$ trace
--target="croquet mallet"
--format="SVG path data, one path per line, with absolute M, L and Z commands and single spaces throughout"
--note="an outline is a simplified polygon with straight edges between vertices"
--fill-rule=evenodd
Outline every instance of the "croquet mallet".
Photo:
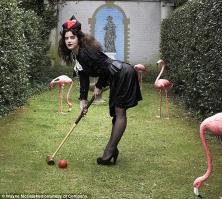
M 47 159 L 46 160 L 48 165 L 53 165 L 55 164 L 54 159 L 55 156 L 61 148 L 65 142 L 72 132 L 73 130 L 82 118 L 83 117 L 83 113 L 80 113 L 80 114 L 73 125 L 72 126 L 70 130 L 60 144 L 56 150 L 53 154 L 52 156 L 47 156 Z M 94 94 L 88 103 L 86 108 L 88 109 L 90 105 L 91 105 L 95 98 Z

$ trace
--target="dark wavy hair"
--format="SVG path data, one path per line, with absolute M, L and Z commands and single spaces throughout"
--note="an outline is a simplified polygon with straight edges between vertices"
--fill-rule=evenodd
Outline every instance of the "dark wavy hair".
M 102 48 L 99 42 L 92 36 L 88 34 L 83 33 L 80 29 L 79 31 L 66 30 L 61 33 L 61 38 L 59 41 L 58 53 L 60 58 L 67 64 L 71 64 L 73 60 L 71 52 L 73 52 L 67 48 L 65 42 L 65 33 L 69 31 L 70 31 L 75 35 L 77 36 L 78 40 L 79 47 L 81 48 L 81 47 L 95 50 L 96 51 L 102 51 Z

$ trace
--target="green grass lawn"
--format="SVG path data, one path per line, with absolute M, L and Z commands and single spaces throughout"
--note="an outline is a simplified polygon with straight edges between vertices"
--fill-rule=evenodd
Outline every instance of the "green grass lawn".
M 207 166 L 205 157 L 199 136 L 199 123 L 190 117 L 186 110 L 170 100 L 170 120 L 157 118 L 159 102 L 159 92 L 153 89 L 151 85 L 145 84 L 143 88 L 143 99 L 137 107 L 128 110 L 128 125 L 124 135 L 119 145 L 120 154 L 115 166 L 101 166 L 96 164 L 96 158 L 102 155 L 105 146 L 109 138 L 111 126 L 111 120 L 107 103 L 100 105 L 92 105 L 87 114 L 76 127 L 70 137 L 55 158 L 56 163 L 61 159 L 65 159 L 69 162 L 67 169 L 59 169 L 57 165 L 51 166 L 47 165 L 46 160 L 47 155 L 52 155 L 69 130 L 79 113 L 78 88 L 74 87 L 71 99 L 74 105 L 72 112 L 68 113 L 68 108 L 64 102 L 63 107 L 65 114 L 57 114 L 57 89 L 31 98 L 25 106 L 6 117 L 0 120 L 0 194 L 10 193 L 19 194 L 28 194 L 32 193 L 45 194 L 76 194 L 76 197 L 102 199 L 190 199 L 194 198 L 192 185 L 195 178 L 205 173 Z M 217 199 L 222 193 L 222 148 L 215 137 L 208 136 L 208 142 L 213 155 L 213 173 L 200 190 L 205 199 Z M 103 100 L 108 101 L 108 91 L 103 94 Z

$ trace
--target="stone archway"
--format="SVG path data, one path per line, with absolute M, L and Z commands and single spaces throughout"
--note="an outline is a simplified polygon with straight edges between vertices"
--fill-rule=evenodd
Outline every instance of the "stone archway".
M 115 5 L 113 1 L 106 1 L 106 3 L 96 9 L 92 17 L 88 21 L 90 26 L 90 30 L 91 34 L 95 36 L 95 37 L 102 45 L 104 48 L 104 38 L 105 32 L 104 28 L 108 17 L 111 16 L 116 28 L 116 39 L 115 43 L 116 47 L 116 59 L 128 62 L 129 58 L 129 28 L 128 28 L 130 20 L 127 18 L 125 13 L 119 6 Z

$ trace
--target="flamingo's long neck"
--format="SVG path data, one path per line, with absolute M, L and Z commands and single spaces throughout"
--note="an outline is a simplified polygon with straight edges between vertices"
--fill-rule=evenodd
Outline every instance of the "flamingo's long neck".
M 199 180 L 203 182 L 208 179 L 208 178 L 212 172 L 212 156 L 209 150 L 208 143 L 207 145 L 206 138 L 206 124 L 203 122 L 200 127 L 200 135 L 201 141 L 203 145 L 205 153 L 207 157 L 207 161 L 208 167 L 206 172 L 203 176 L 199 177 Z
M 166 65 L 162 64 L 162 67 L 160 72 L 155 81 L 156 84 L 157 82 L 160 78 L 165 68 L 165 66 Z

